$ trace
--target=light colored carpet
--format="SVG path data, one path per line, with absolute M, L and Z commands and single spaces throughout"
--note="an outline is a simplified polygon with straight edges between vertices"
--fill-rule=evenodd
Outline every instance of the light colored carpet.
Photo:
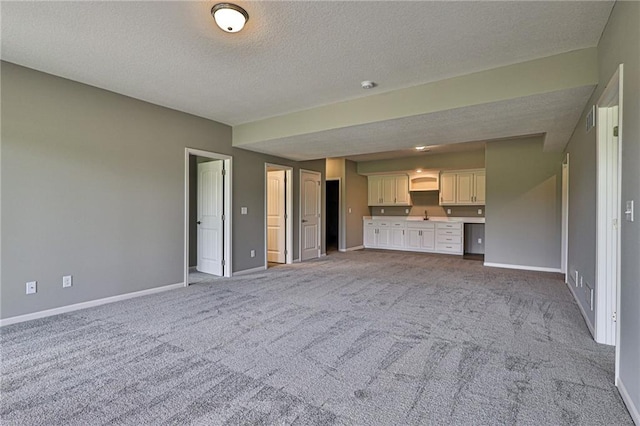
M 336 253 L 317 261 L 277 267 L 261 273 L 202 283 L 185 288 L 11 326 L 1 329 L 2 378 L 0 412 L 2 425 L 186 424 L 203 425 L 219 424 L 490 425 L 501 424 L 544 425 L 632 425 L 631 419 L 613 385 L 614 349 L 594 343 L 569 292 L 557 275 L 486 268 L 480 263 L 451 256 L 371 251 Z

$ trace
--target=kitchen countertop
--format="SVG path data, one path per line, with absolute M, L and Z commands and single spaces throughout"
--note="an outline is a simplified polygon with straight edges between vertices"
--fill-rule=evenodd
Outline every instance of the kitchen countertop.
M 401 221 L 411 222 L 414 221 L 427 222 L 431 222 L 468 223 L 485 223 L 485 217 L 455 217 L 437 216 L 431 217 L 426 221 L 424 220 L 422 216 L 363 216 L 363 220 L 378 220 Z

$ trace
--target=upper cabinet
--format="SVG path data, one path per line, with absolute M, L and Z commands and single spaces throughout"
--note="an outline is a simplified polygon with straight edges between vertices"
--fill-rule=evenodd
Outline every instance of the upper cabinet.
M 410 176 L 409 181 L 409 192 L 428 191 L 439 191 L 439 172 L 427 172 L 425 173 L 421 173 Z
M 484 205 L 486 199 L 485 195 L 486 191 L 486 173 L 484 169 L 478 169 L 474 170 L 466 170 L 451 172 L 442 172 L 440 176 L 440 205 Z
M 394 206 L 398 205 L 403 206 L 411 205 L 409 193 L 409 180 L 408 175 L 381 175 L 377 176 L 368 176 L 368 206 Z

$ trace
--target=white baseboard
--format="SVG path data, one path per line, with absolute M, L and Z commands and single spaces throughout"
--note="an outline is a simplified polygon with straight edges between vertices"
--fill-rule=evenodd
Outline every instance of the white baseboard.
M 240 271 L 233 272 L 233 276 L 240 276 L 249 274 L 254 273 L 261 272 L 267 269 L 267 268 L 266 264 L 265 266 L 261 266 L 254 268 L 247 269 Z
M 483 266 L 492 267 L 522 270 L 545 272 L 561 273 L 561 268 L 553 268 L 532 266 L 520 265 L 495 263 L 485 262 Z
M 342 252 L 346 252 L 359 250 L 364 249 L 364 246 L 362 245 L 358 245 L 360 246 L 356 246 L 345 249 L 341 249 L 338 251 Z
M 61 314 L 115 302 L 143 296 L 184 287 L 184 283 L 176 283 L 159 287 L 123 294 L 65 306 L 27 314 L 12 317 L 4 319 L 0 319 L 0 327 L 22 322 Z
M 618 378 L 617 386 L 620 394 L 635 424 L 640 426 L 640 412 L 639 407 L 635 406 L 633 401 L 624 384 L 621 378 Z
M 588 316 L 576 294 L 574 287 L 570 283 L 566 283 L 573 297 L 576 302 L 587 326 L 592 336 L 595 341 L 595 329 L 593 325 L 590 321 Z M 573 277 L 569 280 L 573 282 Z
M 322 257 L 326 257 L 327 256 L 326 251 L 325 253 L 321 253 L 320 255 L 320 259 Z

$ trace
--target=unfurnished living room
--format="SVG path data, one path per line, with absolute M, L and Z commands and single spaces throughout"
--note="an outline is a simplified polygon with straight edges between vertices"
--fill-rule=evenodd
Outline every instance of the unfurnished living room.
M 258 1 L 220 2 L 10 1 L 0 1 L 0 424 L 9 425 L 189 424 L 194 425 L 640 425 L 640 10 L 639 1 Z

